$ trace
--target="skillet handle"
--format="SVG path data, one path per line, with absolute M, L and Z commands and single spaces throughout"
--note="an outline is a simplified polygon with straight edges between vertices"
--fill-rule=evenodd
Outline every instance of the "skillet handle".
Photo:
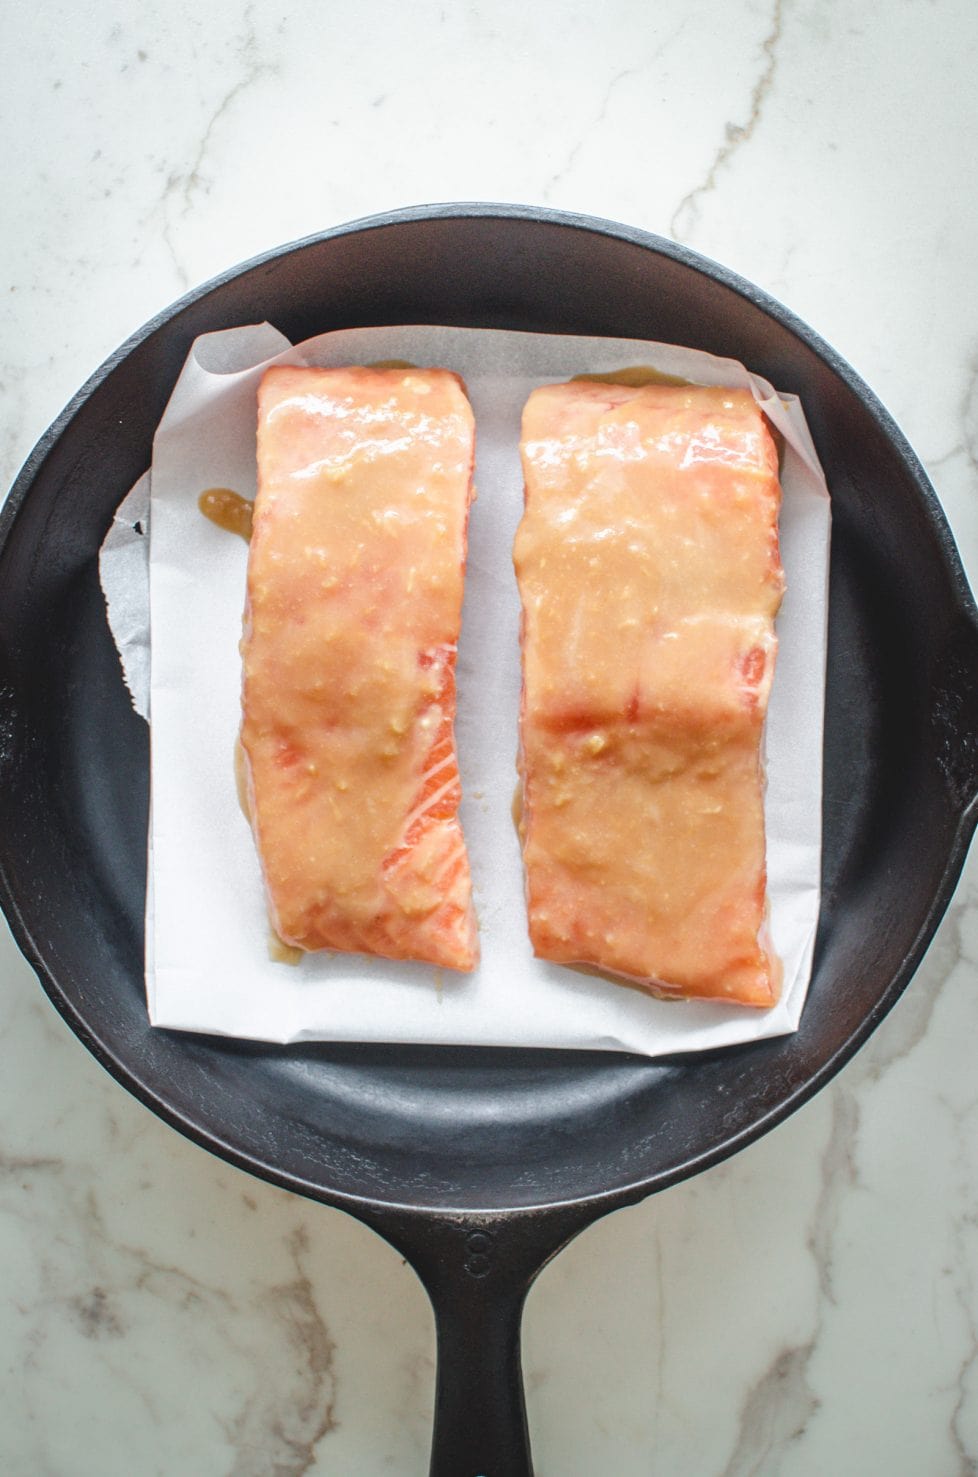
M 532 1283 L 545 1264 L 595 1216 L 595 1211 L 570 1213 L 526 1212 L 503 1217 L 407 1218 L 395 1227 L 387 1219 L 380 1231 L 413 1265 L 431 1299 L 436 1323 L 437 1361 L 434 1425 L 430 1477 L 533 1477 L 523 1387 L 521 1359 L 521 1324 L 524 1301 Z

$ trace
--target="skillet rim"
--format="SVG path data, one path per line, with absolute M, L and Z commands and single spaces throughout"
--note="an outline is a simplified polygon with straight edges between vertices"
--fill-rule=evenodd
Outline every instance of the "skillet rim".
M 0 853 L 0 903 L 15 940 L 59 1014 L 106 1071 L 155 1115 L 203 1149 L 267 1182 L 378 1224 L 399 1214 L 435 1221 L 450 1216 L 521 1220 L 566 1209 L 588 1210 L 587 1220 L 643 1198 L 724 1161 L 781 1123 L 825 1086 L 852 1057 L 890 1011 L 915 972 L 953 895 L 978 818 L 978 793 L 961 808 L 941 878 L 921 926 L 892 978 L 842 1046 L 774 1107 L 719 1144 L 667 1172 L 644 1176 L 610 1189 L 512 1207 L 479 1209 L 476 1205 L 420 1205 L 327 1187 L 254 1157 L 171 1106 L 159 1093 L 138 1079 L 126 1062 L 103 1043 L 51 973 L 21 912 Z M 19 514 L 46 459 L 86 403 L 133 351 L 195 304 L 247 273 L 330 239 L 403 224 L 471 219 L 488 222 L 506 220 L 576 230 L 625 242 L 667 257 L 740 296 L 797 338 L 853 393 L 877 424 L 909 475 L 935 538 L 954 605 L 978 644 L 978 613 L 946 515 L 915 451 L 879 398 L 839 353 L 779 300 L 731 270 L 692 249 L 651 232 L 598 217 L 522 204 L 444 201 L 365 216 L 262 252 L 192 288 L 137 329 L 93 372 L 31 449 L 0 510 L 0 560 Z M 647 1060 L 614 1052 L 616 1060 Z

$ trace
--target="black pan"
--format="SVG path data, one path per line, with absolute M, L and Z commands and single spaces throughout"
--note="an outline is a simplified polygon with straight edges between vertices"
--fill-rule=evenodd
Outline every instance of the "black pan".
M 139 332 L 97 372 L 33 451 L 0 516 L 0 897 L 18 941 L 57 1008 L 101 1063 L 160 1117 L 215 1153 L 269 1181 L 348 1211 L 386 1237 L 415 1266 L 435 1305 L 439 1355 L 432 1471 L 440 1477 L 516 1477 L 530 1471 L 519 1361 L 519 1321 L 527 1287 L 547 1260 L 590 1221 L 721 1161 L 776 1125 L 827 1082 L 878 1024 L 907 984 L 952 893 L 978 812 L 978 616 L 938 502 L 908 444 L 867 387 L 811 330 L 744 280 L 674 244 L 622 226 L 531 208 L 464 205 L 415 209 L 352 224 L 271 253 L 193 292 Z M 656 1061 L 599 1053 L 316 1045 L 282 1048 L 149 1029 L 142 970 L 148 763 L 148 729 L 131 711 L 103 610 L 95 557 L 117 502 L 150 461 L 152 436 L 190 343 L 200 332 L 267 319 L 296 340 L 336 327 L 423 322 L 663 339 L 736 358 L 802 399 L 834 500 L 825 753 L 823 902 L 812 986 L 800 1030 L 794 1036 L 697 1056 Z

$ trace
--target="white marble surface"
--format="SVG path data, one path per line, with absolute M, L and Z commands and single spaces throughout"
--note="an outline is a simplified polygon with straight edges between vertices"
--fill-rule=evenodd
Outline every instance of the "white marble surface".
M 508 199 L 596 212 L 673 235 L 757 280 L 819 329 L 875 386 L 926 460 L 974 581 L 978 573 L 978 209 L 976 202 L 978 11 L 966 0 L 863 6 L 848 0 L 557 3 L 257 4 L 95 0 L 83 7 L 49 2 L 8 8 L 4 113 L 5 214 L 0 475 L 4 485 L 77 385 L 124 336 L 187 287 L 256 251 L 376 209 L 439 199 Z M 525 1332 L 529 1413 L 540 1477 L 823 1477 L 824 1473 L 917 1477 L 978 1472 L 978 1111 L 974 1067 L 978 1011 L 978 856 L 973 856 L 945 923 L 910 991 L 867 1048 L 824 1093 L 772 1135 L 724 1166 L 593 1228 L 546 1272 L 530 1297 Z M 8 1477 L 246 1477 L 425 1472 L 432 1393 L 433 1329 L 421 1289 L 393 1251 L 352 1221 L 256 1183 L 183 1141 L 119 1089 L 65 1030 L 6 936 L 0 942 L 0 1351 L 0 1470 Z

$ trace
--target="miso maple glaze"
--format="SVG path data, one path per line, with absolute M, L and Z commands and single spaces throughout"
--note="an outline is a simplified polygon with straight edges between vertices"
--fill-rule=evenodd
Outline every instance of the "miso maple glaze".
M 253 508 L 252 503 L 230 488 L 210 488 L 201 493 L 198 499 L 199 510 L 207 519 L 225 531 L 236 534 L 248 543 L 251 537 Z
M 666 993 L 771 1006 L 780 988 L 780 964 L 762 941 L 766 885 L 761 739 L 776 650 L 773 621 L 783 592 L 777 525 L 780 497 L 774 441 L 750 393 L 723 389 L 574 382 L 537 389 L 525 406 L 521 441 L 527 503 L 513 550 L 524 613 L 524 680 L 520 763 L 524 789 L 522 828 L 531 938 L 537 955 L 553 961 L 592 964 Z
M 469 867 L 457 815 L 460 791 L 453 732 L 455 650 L 459 630 L 474 438 L 473 416 L 459 378 L 445 371 L 355 368 L 334 370 L 272 367 L 259 390 L 258 486 L 250 551 L 243 656 L 242 743 L 248 807 L 263 868 L 272 926 L 284 942 L 308 950 L 330 947 L 470 969 L 477 955 Z

